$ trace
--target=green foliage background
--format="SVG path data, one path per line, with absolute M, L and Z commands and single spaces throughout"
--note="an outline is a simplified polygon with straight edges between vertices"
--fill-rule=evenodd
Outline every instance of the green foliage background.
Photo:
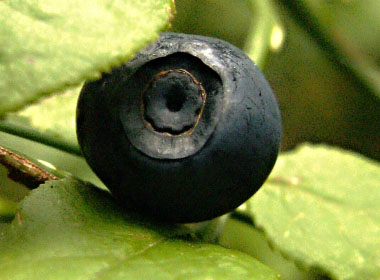
M 15 159 L 6 153 L 0 153 L 0 279 L 89 279 L 276 279 L 280 274 L 282 279 L 380 279 L 380 100 L 380 22 L 378 18 L 380 3 L 375 0 L 290 1 L 244 0 L 177 0 L 126 0 L 112 1 L 6 0 L 0 2 L 0 144 L 26 156 L 32 162 L 65 179 L 47 183 L 31 191 L 26 182 L 16 182 L 8 177 L 10 170 L 5 163 Z M 75 134 L 75 106 L 80 87 L 86 79 L 93 79 L 132 58 L 134 53 L 153 41 L 165 30 L 218 37 L 231 42 L 244 50 L 262 69 L 276 93 L 281 108 L 284 128 L 281 154 L 272 174 L 259 192 L 232 214 L 209 222 L 190 225 L 164 225 L 123 211 L 117 207 L 99 180 L 91 171 L 81 156 Z M 18 170 L 29 171 L 23 160 Z M 305 142 L 322 143 L 317 146 Z

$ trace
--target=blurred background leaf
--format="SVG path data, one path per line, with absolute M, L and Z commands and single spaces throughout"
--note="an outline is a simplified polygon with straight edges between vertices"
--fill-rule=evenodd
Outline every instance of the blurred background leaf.
M 264 0 L 234 0 L 230 1 L 210 0 L 203 1 L 191 0 L 178 0 L 176 4 L 177 13 L 172 24 L 173 31 L 221 38 L 232 43 L 245 51 L 258 65 L 263 67 L 265 59 L 271 48 L 276 49 L 282 42 L 273 43 L 273 37 L 282 32 L 276 13 L 271 2 Z
M 349 72 L 373 93 L 380 99 L 380 52 L 378 47 L 380 43 L 380 21 L 377 19 L 380 12 L 380 2 L 375 0 L 366 0 L 362 1 L 350 0 L 336 0 L 332 1 L 322 0 L 315 1 L 311 0 L 297 1 L 292 0 L 288 1 L 279 0 L 283 5 L 287 7 L 295 19 L 315 40 L 320 46 L 326 50 L 328 56 L 342 68 Z
M 380 101 L 367 85 L 362 81 L 348 68 L 337 62 L 330 50 L 312 35 L 307 25 L 301 24 L 286 5 L 277 6 L 286 34 L 286 39 L 281 52 L 273 53 L 269 56 L 264 71 L 279 100 L 283 119 L 283 134 L 282 148 L 285 150 L 293 148 L 299 143 L 306 142 L 322 142 L 357 151 L 369 157 L 380 160 Z M 356 1 L 314 1 L 319 3 L 333 2 L 337 5 L 347 5 L 343 2 L 358 2 Z M 340 57 L 344 56 L 340 49 L 336 49 Z M 349 59 L 345 63 L 350 64 Z

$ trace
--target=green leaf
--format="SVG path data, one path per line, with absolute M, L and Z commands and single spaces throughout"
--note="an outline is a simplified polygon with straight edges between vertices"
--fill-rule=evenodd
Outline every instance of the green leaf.
M 0 237 L 0 279 L 165 279 L 277 279 L 276 274 L 253 258 L 240 252 L 226 249 L 216 245 L 204 244 L 194 241 L 187 241 L 180 227 L 149 222 L 136 215 L 128 214 L 118 208 L 108 194 L 93 187 L 73 180 L 53 181 L 41 186 L 24 199 L 21 212 L 12 224 Z
M 28 103 L 32 102 L 44 95 L 61 90 L 70 85 L 77 85 L 86 79 L 96 79 L 102 71 L 107 71 L 113 66 L 119 65 L 132 57 L 134 53 L 158 37 L 158 33 L 166 27 L 173 8 L 172 0 L 134 0 L 112 1 L 105 0 L 95 1 L 77 1 L 69 0 L 65 1 L 45 0 L 40 1 L 32 0 L 6 0 L 0 2 L 0 115 L 7 111 L 16 110 Z
M 243 211 L 251 216 L 256 226 L 263 229 L 273 246 L 305 269 L 329 275 L 333 279 L 375 280 L 380 278 L 380 165 L 359 155 L 337 149 L 320 146 L 303 146 L 295 151 L 281 156 L 278 161 L 271 176 L 265 185 L 247 204 L 247 209 Z
M 3 121 L 0 121 L 0 130 L 1 130 L 27 138 L 77 154 L 81 154 L 77 141 L 75 132 L 76 124 L 76 105 L 81 87 L 77 87 L 66 91 L 62 93 L 53 95 L 27 107 L 15 113 L 9 113 Z

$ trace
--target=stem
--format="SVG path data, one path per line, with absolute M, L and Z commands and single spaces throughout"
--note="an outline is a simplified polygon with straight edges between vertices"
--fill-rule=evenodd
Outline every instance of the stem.
M 59 178 L 51 173 L 42 168 L 33 162 L 22 156 L 16 153 L 5 148 L 0 146 L 0 164 L 4 165 L 8 170 L 8 177 L 14 181 L 22 184 L 31 189 L 35 188 L 48 180 L 58 180 Z
M 279 20 L 275 17 L 276 13 L 270 1 L 266 0 L 251 0 L 250 5 L 252 13 L 254 14 L 255 22 L 252 26 L 248 36 L 245 42 L 244 50 L 253 61 L 257 64 L 260 69 L 263 69 L 265 64 L 266 58 L 272 46 L 272 35 L 275 28 L 280 28 Z
M 252 219 L 249 215 L 244 212 L 237 210 L 231 213 L 231 218 L 246 224 L 252 226 L 254 226 L 254 223 Z
M 40 132 L 36 130 L 24 127 L 9 123 L 6 121 L 0 121 L 0 130 L 7 133 L 18 136 L 37 142 L 47 145 L 72 154 L 83 156 L 78 146 L 68 143 L 57 138 Z
M 15 182 L 22 184 L 28 188 L 32 189 L 37 187 L 48 180 L 57 180 L 60 178 L 42 168 L 35 163 L 20 155 L 1 146 L 0 147 L 0 165 L 3 165 L 7 170 L 7 177 Z M 19 209 L 18 204 L 14 201 L 8 199 L 8 198 L 0 196 L 0 222 L 3 221 L 7 222 L 13 219 Z

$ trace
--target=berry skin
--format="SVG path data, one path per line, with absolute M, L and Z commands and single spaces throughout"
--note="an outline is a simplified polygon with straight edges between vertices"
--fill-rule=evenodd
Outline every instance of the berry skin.
M 216 217 L 233 210 L 250 197 L 260 188 L 274 166 L 278 153 L 281 135 L 281 121 L 279 109 L 271 88 L 258 68 L 241 50 L 222 40 L 200 36 L 175 33 L 162 33 L 159 39 L 126 64 L 104 75 L 97 81 L 86 83 L 80 94 L 77 110 L 77 134 L 79 143 L 86 159 L 93 170 L 106 185 L 114 196 L 124 207 L 170 222 L 198 222 Z

